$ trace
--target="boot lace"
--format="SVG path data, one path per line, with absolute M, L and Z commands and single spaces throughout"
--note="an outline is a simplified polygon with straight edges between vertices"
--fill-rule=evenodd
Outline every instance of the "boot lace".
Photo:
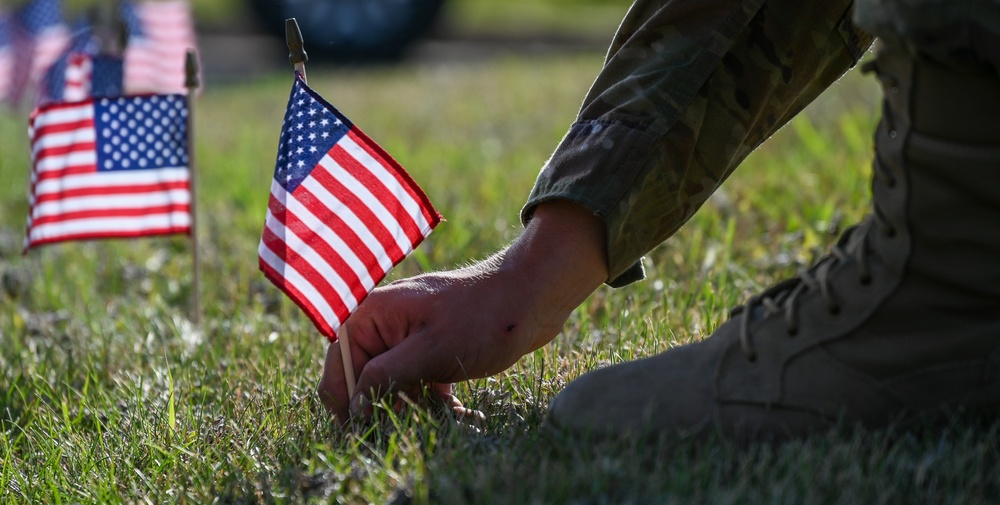
M 730 317 L 740 317 L 740 340 L 742 351 L 750 362 L 756 361 L 757 353 L 750 327 L 758 314 L 765 319 L 783 313 L 787 335 L 794 338 L 799 330 L 797 305 L 806 293 L 817 292 L 825 303 L 827 311 L 833 316 L 841 312 L 841 304 L 832 286 L 831 278 L 837 266 L 853 262 L 857 265 L 858 283 L 867 286 L 873 281 L 868 264 L 869 247 L 867 242 L 872 226 L 876 226 L 886 237 L 893 237 L 896 231 L 879 207 L 877 200 L 873 199 L 872 212 L 862 223 L 847 229 L 829 252 L 807 269 L 800 270 L 796 276 L 778 283 L 759 294 L 750 298 L 744 305 L 736 307 L 731 311 Z M 877 149 L 873 172 L 876 179 L 891 190 L 896 184 L 894 177 L 885 169 Z M 887 110 L 882 117 L 891 129 L 892 123 Z M 855 234 L 861 234 L 858 240 L 849 247 Z M 871 67 L 882 77 L 876 64 Z

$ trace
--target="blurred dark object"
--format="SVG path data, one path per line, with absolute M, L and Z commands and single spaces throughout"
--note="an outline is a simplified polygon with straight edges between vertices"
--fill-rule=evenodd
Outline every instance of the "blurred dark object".
M 400 58 L 411 43 L 426 32 L 433 25 L 439 14 L 444 0 L 250 0 L 255 13 L 268 33 L 283 38 L 285 31 L 285 18 L 296 18 L 303 34 L 306 49 L 313 60 L 329 60 L 341 62 L 362 63 L 388 61 Z

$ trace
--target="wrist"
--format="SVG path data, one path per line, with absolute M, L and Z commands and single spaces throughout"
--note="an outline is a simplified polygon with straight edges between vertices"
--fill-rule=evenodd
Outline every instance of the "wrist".
M 606 230 L 602 220 L 583 206 L 567 200 L 554 200 L 540 204 L 535 210 L 532 218 L 519 238 L 505 251 L 503 262 L 523 283 L 529 305 L 546 314 L 559 314 L 561 322 L 598 287 L 608 279 L 608 265 L 606 247 Z M 538 348 L 549 341 L 535 342 L 532 348 Z

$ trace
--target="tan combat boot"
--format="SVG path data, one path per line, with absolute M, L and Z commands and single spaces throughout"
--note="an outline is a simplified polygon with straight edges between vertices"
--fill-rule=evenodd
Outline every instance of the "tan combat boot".
M 731 318 L 706 340 L 670 350 L 654 357 L 591 372 L 570 384 L 551 404 L 548 418 L 552 426 L 583 435 L 707 434 L 717 429 L 723 436 L 743 441 L 784 439 L 830 429 L 840 420 L 870 428 L 886 427 L 900 421 L 938 416 L 959 408 L 994 408 L 1000 405 L 1000 80 L 993 71 L 964 73 L 882 47 L 873 65 L 884 90 L 883 118 L 876 132 L 872 214 L 860 225 L 848 230 L 829 254 L 800 276 L 777 284 L 733 311 Z

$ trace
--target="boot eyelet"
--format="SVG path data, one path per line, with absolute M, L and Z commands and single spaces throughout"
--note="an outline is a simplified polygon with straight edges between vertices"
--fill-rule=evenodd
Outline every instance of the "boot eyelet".
M 786 327 L 786 332 L 789 337 L 794 337 L 798 334 L 798 330 L 799 331 L 797 327 Z
M 753 353 L 746 356 L 748 362 L 752 363 L 756 363 L 758 359 L 757 353 Z
M 867 286 L 871 284 L 873 280 L 871 276 L 872 275 L 865 275 L 859 278 L 859 283 L 862 285 Z
M 836 305 L 831 305 L 828 307 L 828 311 L 831 315 L 835 316 L 839 315 L 841 311 L 841 307 L 840 306 L 835 304 Z
M 886 229 L 884 233 L 885 233 L 886 237 L 890 238 L 894 238 L 896 235 L 896 229 L 892 227 Z
M 888 132 L 888 135 L 890 139 L 895 139 L 897 136 L 897 132 L 894 130 L 892 130 Z

